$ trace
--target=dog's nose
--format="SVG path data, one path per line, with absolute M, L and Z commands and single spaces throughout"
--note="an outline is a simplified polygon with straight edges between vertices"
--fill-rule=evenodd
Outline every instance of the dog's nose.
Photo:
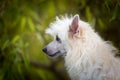
M 47 48 L 43 48 L 43 50 L 42 48 L 43 52 L 47 52 Z

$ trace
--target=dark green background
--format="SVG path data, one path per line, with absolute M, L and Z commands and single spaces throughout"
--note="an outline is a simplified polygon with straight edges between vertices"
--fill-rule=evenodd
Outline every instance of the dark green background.
M 44 33 L 44 30 L 49 26 L 50 22 L 54 21 L 55 20 L 55 16 L 59 16 L 67 14 L 68 16 L 76 14 L 79 14 L 81 19 L 85 21 L 90 23 L 95 29 L 105 40 L 110 40 L 119 50 L 120 48 L 120 0 L 0 0 L 0 80 L 70 80 L 64 66 L 64 59 L 61 57 L 57 59 L 51 59 L 42 52 L 42 48 L 52 40 L 51 36 L 48 35 Z

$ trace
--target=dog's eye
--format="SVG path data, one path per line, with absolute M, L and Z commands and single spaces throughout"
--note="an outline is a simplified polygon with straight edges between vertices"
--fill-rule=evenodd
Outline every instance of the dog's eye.
M 61 42 L 60 38 L 57 36 L 56 37 L 56 41 Z

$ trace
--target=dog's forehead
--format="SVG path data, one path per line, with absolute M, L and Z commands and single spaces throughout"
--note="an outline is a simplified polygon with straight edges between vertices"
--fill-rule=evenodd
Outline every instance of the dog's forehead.
M 57 34 L 61 39 L 65 40 L 66 37 L 69 29 L 70 23 L 71 25 L 72 18 L 64 17 L 66 18 L 58 19 L 52 23 L 50 25 L 48 29 L 47 28 L 45 32 L 48 34 L 52 35 L 54 38 Z
M 64 39 L 66 35 L 66 33 L 59 30 L 55 30 L 55 32 L 53 29 L 50 28 L 46 29 L 46 33 L 54 37 L 55 39 L 57 35 L 61 40 L 65 40 Z

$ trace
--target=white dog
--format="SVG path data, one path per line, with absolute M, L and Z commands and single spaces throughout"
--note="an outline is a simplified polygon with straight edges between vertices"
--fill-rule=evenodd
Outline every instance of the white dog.
M 47 54 L 52 57 L 55 57 L 61 55 L 65 55 L 65 65 L 70 76 L 72 80 L 120 80 L 120 60 L 114 57 L 114 53 L 118 52 L 117 51 L 115 47 L 114 47 L 109 43 L 105 41 L 93 30 L 89 24 L 79 19 L 79 15 L 75 15 L 75 16 L 70 18 L 66 17 L 61 18 L 63 19 L 56 18 L 56 21 L 50 24 L 50 28 L 47 29 L 46 32 L 54 37 L 54 40 L 43 49 L 43 51 Z

